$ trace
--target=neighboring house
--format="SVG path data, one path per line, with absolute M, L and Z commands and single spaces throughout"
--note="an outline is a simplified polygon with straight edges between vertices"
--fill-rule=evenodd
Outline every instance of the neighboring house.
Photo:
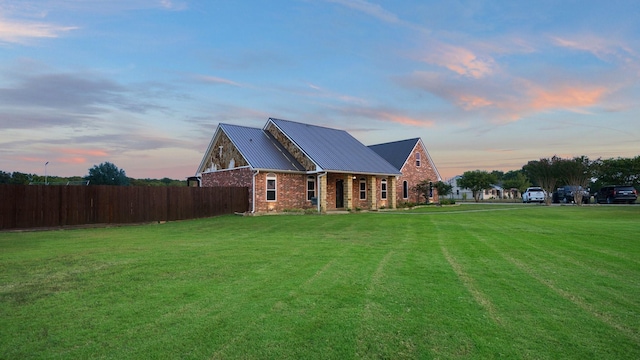
M 452 186 L 452 191 L 449 197 L 453 199 L 462 200 L 473 200 L 473 194 L 471 190 L 458 186 L 457 182 L 462 177 L 459 175 L 445 181 Z
M 368 146 L 395 167 L 402 174 L 398 179 L 396 187 L 396 191 L 399 201 L 415 203 L 423 203 L 425 200 L 423 196 L 412 189 L 421 181 L 428 180 L 434 183 L 442 180 L 440 175 L 421 138 L 414 138 L 405 140 L 398 141 Z M 439 202 L 437 191 L 434 189 L 429 199 L 429 202 Z
M 516 189 L 505 189 L 499 185 L 491 185 L 491 187 L 480 192 L 480 200 L 501 199 L 511 199 L 520 197 L 520 192 Z M 452 192 L 449 196 L 450 198 L 459 200 L 464 199 L 469 200 L 473 200 L 473 196 L 472 191 L 466 188 L 462 188 L 457 185 L 457 181 L 462 177 L 459 175 L 445 181 L 452 186 Z
M 340 209 L 378 209 L 382 207 L 396 208 L 396 180 L 402 173 L 375 152 L 358 141 L 345 131 L 278 119 L 270 118 L 262 129 L 226 124 L 219 124 L 197 171 L 202 186 L 245 186 L 249 188 L 250 206 L 253 212 L 283 211 L 289 209 L 303 209 L 314 208 L 322 212 Z

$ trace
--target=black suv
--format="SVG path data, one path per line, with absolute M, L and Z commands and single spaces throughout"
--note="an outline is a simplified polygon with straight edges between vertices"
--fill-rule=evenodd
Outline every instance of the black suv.
M 633 204 L 637 199 L 637 191 L 634 187 L 630 186 L 604 186 L 595 194 L 596 202 L 599 203 L 606 203 L 610 204 L 615 203 L 626 203 Z
M 582 194 L 582 203 L 587 204 L 590 202 L 590 195 L 589 191 L 585 190 L 579 186 L 571 186 L 567 185 L 562 187 L 557 188 L 552 195 L 552 199 L 553 203 L 571 203 L 575 202 L 574 195 L 577 191 Z

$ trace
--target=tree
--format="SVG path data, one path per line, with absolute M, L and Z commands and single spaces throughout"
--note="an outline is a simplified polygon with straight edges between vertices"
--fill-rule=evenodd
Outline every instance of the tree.
M 602 160 L 602 159 L 595 160 L 592 165 L 593 173 L 593 177 L 596 178 L 596 190 L 605 185 L 630 185 L 637 188 L 640 187 L 640 156 L 636 156 L 635 158 L 614 158 Z
M 523 167 L 523 171 L 527 174 L 529 178 L 535 180 L 538 186 L 542 187 L 546 194 L 545 201 L 546 205 L 551 205 L 551 198 L 548 194 L 552 194 L 557 184 L 560 177 L 558 163 L 561 159 L 556 156 L 549 158 L 543 158 L 539 160 L 534 160 L 530 161 L 525 165 Z
M 105 162 L 99 165 L 94 165 L 94 167 L 89 170 L 89 174 L 83 178 L 86 180 L 89 180 L 91 185 L 129 185 L 129 180 L 126 175 L 125 171 L 117 168 L 113 163 Z
M 19 172 L 13 172 L 12 175 L 10 182 L 12 184 L 26 185 L 30 184 L 32 180 L 34 175 L 27 174 Z
M 471 190 L 474 198 L 475 202 L 479 202 L 480 196 L 481 191 L 490 187 L 498 181 L 495 174 L 488 173 L 487 171 L 476 170 L 474 171 L 466 171 L 457 182 L 458 186 Z
M 0 171 L 0 184 L 9 184 L 11 180 L 11 174 L 3 171 Z
M 433 182 L 428 179 L 420 181 L 417 185 L 413 186 L 413 190 L 417 192 L 425 198 L 425 203 L 428 203 L 433 190 Z
M 521 170 L 515 171 L 510 171 L 503 175 L 503 181 L 502 185 L 504 189 L 517 189 L 522 195 L 531 184 L 529 180 Z M 515 193 L 514 196 L 515 199 Z
M 436 189 L 438 195 L 444 197 L 452 192 L 453 187 L 452 185 L 442 181 L 439 181 L 434 184 L 434 188 Z
M 581 205 L 582 203 L 583 191 L 587 188 L 592 177 L 591 167 L 591 163 L 585 155 L 571 159 L 560 159 L 556 162 L 559 178 L 568 185 L 573 187 L 573 199 L 576 205 Z

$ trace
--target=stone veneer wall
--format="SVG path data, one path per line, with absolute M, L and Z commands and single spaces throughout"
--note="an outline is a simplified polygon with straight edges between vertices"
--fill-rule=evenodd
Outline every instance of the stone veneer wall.
M 218 170 L 227 169 L 232 158 L 235 164 L 233 168 L 247 166 L 248 164 L 224 132 L 220 132 L 219 136 L 215 143 L 211 148 L 211 153 L 208 154 L 208 158 L 205 164 L 204 168 L 209 169 L 214 165 L 216 165 Z M 222 154 L 220 154 L 219 147 L 222 146 Z
M 429 160 L 429 156 L 420 144 L 417 143 L 412 152 L 409 158 L 401 170 L 402 174 L 403 175 L 398 178 L 396 190 L 398 203 L 403 202 L 424 203 L 424 197 L 411 189 L 422 181 L 427 179 L 435 183 L 438 181 L 437 174 Z M 408 199 L 403 199 L 403 182 L 408 181 L 409 195 Z M 417 168 L 415 156 L 416 152 L 420 152 L 421 166 Z M 432 201 L 437 202 L 438 200 L 438 196 L 435 188 Z
M 295 145 L 291 141 L 272 123 L 270 123 L 266 130 L 273 135 L 278 142 L 283 145 L 288 152 L 292 154 L 297 161 L 308 171 L 312 171 L 316 169 L 315 164 Z

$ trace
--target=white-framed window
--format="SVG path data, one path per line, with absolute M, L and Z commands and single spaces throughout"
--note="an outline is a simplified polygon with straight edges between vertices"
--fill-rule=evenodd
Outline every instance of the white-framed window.
M 277 197 L 277 179 L 276 174 L 272 173 L 268 173 L 266 177 L 266 200 L 269 201 L 276 201 Z
M 362 200 L 366 200 L 366 182 L 365 178 L 361 178 L 359 184 L 359 199 Z
M 381 182 L 381 199 L 383 200 L 387 199 L 387 179 L 382 179 Z
M 418 152 L 416 152 L 415 155 L 416 167 L 420 167 L 421 165 L 421 154 Z
M 403 181 L 403 199 L 407 199 L 408 197 L 409 190 L 408 186 L 408 182 L 406 181 L 407 180 Z
M 315 194 L 316 184 L 315 177 L 313 176 L 308 176 L 307 181 L 307 200 L 312 200 L 312 198 L 316 196 Z

